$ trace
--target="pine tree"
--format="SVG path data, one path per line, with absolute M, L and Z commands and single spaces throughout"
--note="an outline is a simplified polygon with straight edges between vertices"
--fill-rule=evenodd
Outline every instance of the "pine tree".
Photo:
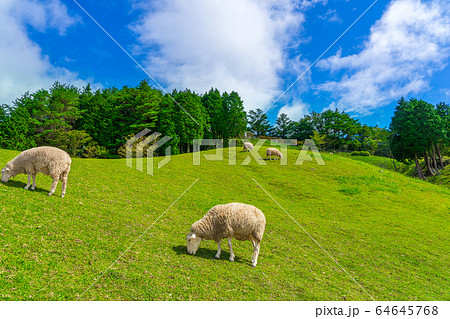
M 223 111 L 222 102 L 222 97 L 218 89 L 211 88 L 208 92 L 203 95 L 201 99 L 203 105 L 208 115 L 207 120 L 207 124 L 205 132 L 205 137 L 210 138 L 214 138 L 219 139 L 224 138 L 225 119 Z
M 248 116 L 248 127 L 251 132 L 257 136 L 266 136 L 269 131 L 271 127 L 271 126 L 268 120 L 267 114 L 263 113 L 262 109 L 257 108 L 259 109 L 249 111 Z
M 314 127 L 311 121 L 311 117 L 309 116 L 305 116 L 305 117 L 301 119 L 297 122 L 292 122 L 291 124 L 292 138 L 294 138 L 300 141 L 302 141 L 306 139 L 309 139 L 314 133 Z
M 279 138 L 285 139 L 291 136 L 292 132 L 292 128 L 291 121 L 287 115 L 288 114 L 282 113 L 280 113 L 276 121 L 276 126 L 273 130 L 273 134 L 274 133 L 276 137 L 281 137 Z
M 223 139 L 228 140 L 232 138 L 236 138 L 243 134 L 246 128 L 246 124 L 247 116 L 243 106 L 243 102 L 237 92 L 234 91 L 229 94 L 225 92 L 222 96 L 222 106 L 223 104 L 222 113 L 222 117 L 224 121 L 221 125 L 224 130 L 222 133 Z

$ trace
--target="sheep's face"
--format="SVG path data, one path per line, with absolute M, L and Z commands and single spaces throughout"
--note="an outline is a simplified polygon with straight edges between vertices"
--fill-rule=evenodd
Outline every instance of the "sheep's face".
M 197 234 L 190 232 L 187 236 L 187 247 L 188 253 L 194 255 L 198 249 L 199 246 L 201 242 L 201 238 L 196 235 Z
M 283 155 L 284 154 L 280 153 L 280 159 L 283 159 Z
M 9 181 L 9 180 L 12 176 L 12 175 L 11 171 L 9 167 L 6 167 L 1 170 L 1 181 L 5 183 Z

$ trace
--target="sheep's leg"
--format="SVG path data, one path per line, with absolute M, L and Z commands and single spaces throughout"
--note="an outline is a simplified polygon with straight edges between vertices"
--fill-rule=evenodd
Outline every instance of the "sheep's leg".
M 23 188 L 26 190 L 28 190 L 30 186 L 31 182 L 31 174 L 28 174 L 28 182 L 26 186 Z
M 59 176 L 58 178 L 54 178 L 52 183 L 51 185 L 51 189 L 49 193 L 48 192 L 48 196 L 54 195 L 52 194 L 55 192 L 58 182 Z
M 36 174 L 34 174 L 32 175 L 33 183 L 31 189 L 31 190 L 35 190 L 36 186 Z
M 251 241 L 253 246 L 253 251 L 251 263 L 253 264 L 255 257 L 255 248 L 257 244 L 257 243 L 252 237 Z
M 234 260 L 234 258 L 235 256 L 233 252 L 231 239 L 233 238 L 229 237 L 228 240 L 228 244 L 230 251 L 230 257 L 229 259 L 232 263 Z
M 254 244 L 254 249 L 252 261 L 252 265 L 254 268 L 257 264 L 257 260 L 259 255 L 260 247 L 260 243 L 255 241 Z
M 64 175 L 61 180 L 62 180 L 62 193 L 61 197 L 63 198 L 65 196 L 67 185 L 68 176 L 66 175 Z
M 219 259 L 221 254 L 221 241 L 219 241 L 218 244 L 218 250 L 215 256 L 215 258 Z

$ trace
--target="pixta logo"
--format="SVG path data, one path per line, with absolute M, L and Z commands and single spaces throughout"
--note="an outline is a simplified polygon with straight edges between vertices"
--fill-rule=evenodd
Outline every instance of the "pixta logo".
M 126 165 L 129 167 L 133 167 L 133 153 L 137 154 L 136 155 L 136 170 L 143 172 L 144 170 L 143 163 L 144 153 L 144 149 L 146 149 L 147 166 L 146 168 L 147 174 L 154 176 L 153 159 L 155 151 L 171 139 L 171 137 L 165 136 L 161 137 L 162 134 L 158 132 L 153 133 L 147 137 L 146 135 L 151 132 L 149 129 L 145 129 L 140 132 L 127 140 L 126 145 Z M 170 146 L 165 149 L 165 157 L 162 161 L 158 162 L 158 169 L 162 168 L 165 165 L 171 160 L 171 148 Z
M 265 159 L 260 154 L 260 148 L 268 141 L 264 139 L 257 140 L 254 146 L 249 140 L 241 139 L 245 147 L 240 151 L 237 146 L 237 139 L 230 139 L 228 142 L 228 163 L 230 166 L 239 165 L 249 165 L 253 159 L 258 165 L 267 165 L 267 160 L 279 158 L 281 165 L 287 165 L 288 161 L 288 145 L 297 146 L 297 140 L 293 139 L 289 140 L 270 140 L 270 148 L 267 148 Z M 154 175 L 154 163 L 153 159 L 155 151 L 169 141 L 172 137 L 164 136 L 157 132 L 147 135 L 152 132 L 148 129 L 143 130 L 126 141 L 126 165 L 133 168 L 133 156 L 135 153 L 136 159 L 136 169 L 142 172 L 144 171 L 144 162 L 143 158 L 147 157 L 147 165 L 146 170 L 148 175 Z M 200 151 L 202 146 L 211 146 L 216 150 L 215 154 L 204 153 L 203 156 L 206 161 L 224 161 L 224 144 L 222 139 L 194 139 L 192 144 L 193 146 L 193 166 L 201 165 L 202 154 Z M 301 165 L 306 161 L 313 161 L 312 156 L 307 152 L 311 152 L 318 165 L 326 165 L 317 147 L 312 139 L 306 139 L 304 142 L 296 160 L 295 165 Z M 159 169 L 171 161 L 171 146 L 165 148 L 164 159 L 158 162 L 157 168 Z M 238 152 L 244 152 L 248 154 L 242 161 L 238 163 Z
M 247 166 L 253 160 L 259 165 L 267 165 L 267 160 L 278 158 L 280 161 L 280 165 L 288 165 L 288 145 L 297 146 L 297 139 L 281 140 L 270 140 L 270 144 L 271 148 L 266 149 L 266 156 L 264 159 L 260 154 L 260 148 L 268 141 L 264 139 L 259 139 L 254 146 L 248 139 L 240 139 L 244 146 L 240 152 L 237 146 L 237 139 L 230 139 L 228 145 L 228 163 L 230 166 L 239 165 Z M 201 159 L 200 146 L 215 146 L 216 152 L 215 154 L 202 154 L 207 161 L 224 161 L 223 139 L 195 139 L 193 142 L 193 165 L 201 165 Z M 318 165 L 326 165 L 317 147 L 312 139 L 306 139 L 304 142 L 296 160 L 295 165 L 301 165 L 306 161 L 313 161 L 312 156 L 307 152 L 311 152 Z M 238 163 L 237 158 L 238 158 L 237 153 L 247 151 L 249 155 L 248 154 L 242 162 Z M 250 144 L 250 148 L 247 148 L 246 144 Z

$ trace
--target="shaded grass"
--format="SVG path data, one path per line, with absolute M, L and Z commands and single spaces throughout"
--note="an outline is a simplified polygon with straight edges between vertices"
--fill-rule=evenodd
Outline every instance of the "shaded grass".
M 0 184 L 0 300 L 75 300 L 81 296 L 83 300 L 366 300 L 370 298 L 253 182 L 252 177 L 353 276 L 377 300 L 449 300 L 449 225 L 450 190 L 387 171 L 382 173 L 374 166 L 338 156 L 323 154 L 327 166 L 319 166 L 314 162 L 306 162 L 301 166 L 294 166 L 299 150 L 289 150 L 288 165 L 282 167 L 278 161 L 265 161 L 266 165 L 258 165 L 253 161 L 247 166 L 238 165 L 249 155 L 237 149 L 237 166 L 229 166 L 227 149 L 224 161 L 207 161 L 203 158 L 200 166 L 192 166 L 192 154 L 173 156 L 171 162 L 151 175 L 126 167 L 125 160 L 74 159 L 66 198 L 46 196 L 51 183 L 48 177 L 37 175 L 38 192 L 22 190 L 27 176 L 21 175 L 6 184 Z M 204 240 L 195 256 L 186 254 L 185 237 L 192 223 L 200 218 L 214 205 L 234 201 L 254 204 L 266 214 L 267 224 L 257 268 L 250 267 L 252 248 L 249 242 L 233 241 L 237 261 L 231 264 L 225 242 L 221 260 L 215 260 L 216 243 Z M 147 229 L 146 233 L 85 294 L 86 289 Z M 152 224 L 198 177 L 198 182 L 149 229 Z M 0 150 L 0 166 L 4 164 L 18 152 Z M 59 184 L 56 194 L 62 192 Z
M 393 164 L 391 159 L 383 157 L 373 156 L 368 157 L 364 156 L 348 156 L 350 158 L 367 163 L 377 166 L 384 169 L 388 169 L 392 171 L 395 171 Z M 441 170 L 439 174 L 426 178 L 430 183 L 441 185 L 450 188 L 450 166 L 447 166 L 445 169 Z M 408 164 L 396 161 L 396 165 L 398 172 L 410 177 L 417 177 L 417 171 L 414 163 Z M 423 160 L 421 164 L 423 168 Z M 342 154 L 339 156 L 346 156 Z
M 344 194 L 349 195 L 351 196 L 356 195 L 361 193 L 361 191 L 359 187 L 344 187 L 338 190 Z
M 392 159 L 384 157 L 374 156 L 375 155 L 367 156 L 350 156 L 345 153 L 339 153 L 339 156 L 344 156 L 356 160 L 371 164 L 377 166 L 381 168 L 390 170 L 395 171 L 394 165 Z M 395 166 L 398 172 L 406 174 L 406 173 L 415 168 L 414 163 L 407 164 L 399 161 L 395 160 Z
M 430 180 L 432 183 L 445 186 L 450 187 L 450 166 L 446 166 L 444 170 L 440 171 L 440 173 L 434 176 L 429 178 L 429 182 Z

